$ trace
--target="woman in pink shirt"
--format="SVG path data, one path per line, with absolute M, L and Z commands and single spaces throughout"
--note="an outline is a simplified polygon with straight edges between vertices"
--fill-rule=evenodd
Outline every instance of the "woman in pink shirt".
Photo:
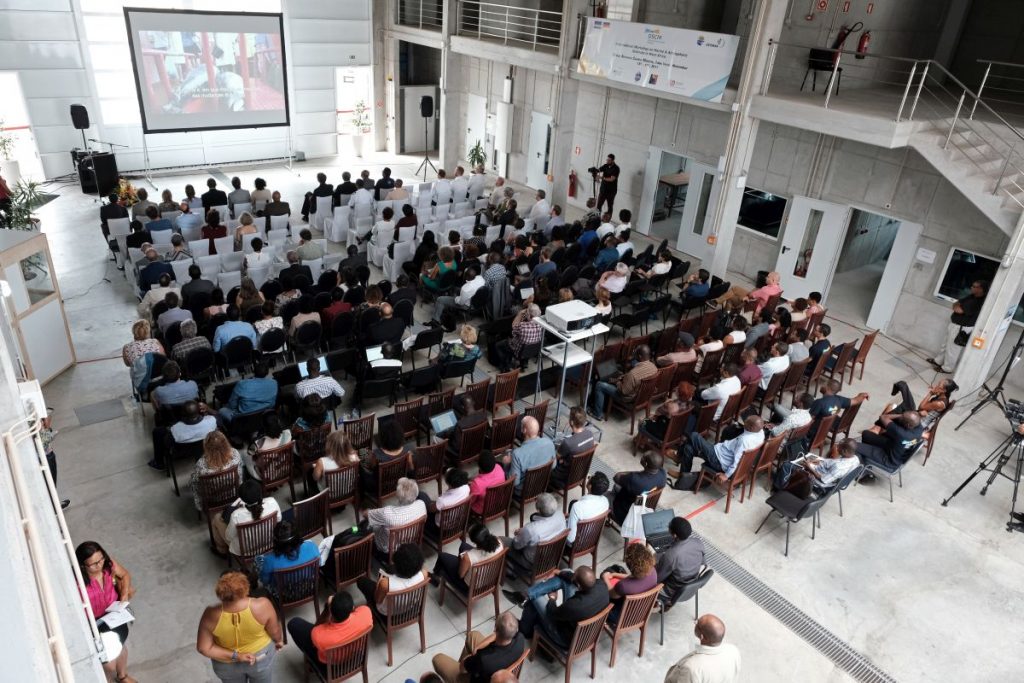
M 130 575 L 123 567 L 116 563 L 98 543 L 88 541 L 80 544 L 76 549 L 76 556 L 92 611 L 96 619 L 100 619 L 115 602 L 122 601 L 129 601 L 134 594 Z M 98 624 L 99 633 L 110 631 L 115 633 L 123 648 L 116 658 L 102 665 L 108 676 L 114 674 L 113 680 L 119 683 L 136 683 L 136 679 L 128 675 L 126 671 L 128 650 L 125 645 L 128 635 L 128 627 L 126 623 L 112 629 L 103 624 Z
M 477 514 L 482 514 L 485 494 L 488 488 L 503 483 L 506 479 L 504 470 L 496 465 L 493 455 L 489 450 L 484 450 L 478 460 L 479 474 L 470 481 L 471 511 Z

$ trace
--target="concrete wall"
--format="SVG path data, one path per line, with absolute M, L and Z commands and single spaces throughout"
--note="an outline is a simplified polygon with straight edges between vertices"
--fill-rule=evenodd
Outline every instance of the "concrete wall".
M 857 210 L 853 215 L 841 250 L 841 254 L 836 267 L 836 274 L 856 269 L 888 257 L 900 227 L 901 221 L 869 212 Z
M 950 69 L 969 88 L 976 90 L 986 65 L 978 64 L 978 58 L 1024 64 L 1024 3 L 1018 1 L 998 0 L 974 0 L 968 15 Z M 989 80 L 988 84 L 1024 90 L 1020 81 L 1012 82 L 1001 82 L 997 78 Z M 1019 78 L 1024 74 L 1021 70 L 1001 70 L 993 73 L 1010 75 Z M 992 94 L 996 97 L 1006 97 L 1008 93 Z

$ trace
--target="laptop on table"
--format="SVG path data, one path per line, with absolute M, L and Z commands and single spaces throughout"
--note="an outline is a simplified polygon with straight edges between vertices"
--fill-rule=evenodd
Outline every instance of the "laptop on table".
M 664 509 L 645 514 L 641 518 L 647 543 L 659 554 L 672 545 L 674 539 L 669 529 L 670 522 L 676 516 L 673 509 Z
M 448 410 L 430 417 L 431 428 L 435 434 L 440 434 L 445 433 L 454 428 L 457 423 L 457 418 L 454 410 Z

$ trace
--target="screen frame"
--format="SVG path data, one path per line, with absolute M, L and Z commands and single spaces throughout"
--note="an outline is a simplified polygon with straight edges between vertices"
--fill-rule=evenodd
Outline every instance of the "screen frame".
M 958 300 L 941 293 L 940 294 L 941 287 L 950 266 L 954 254 L 958 251 L 970 254 L 977 257 L 981 257 L 994 262 L 998 265 L 1000 263 L 1000 259 L 984 253 L 972 249 L 955 246 L 951 246 L 937 280 L 933 294 L 935 298 L 952 303 Z
M 266 128 L 279 127 L 290 127 L 290 101 L 288 83 L 287 49 L 283 21 L 283 13 L 188 10 L 130 7 L 125 6 L 123 9 L 135 84 L 143 134 L 154 134 Z M 277 18 L 278 29 L 281 41 L 281 59 L 285 122 L 269 123 L 257 125 L 224 125 L 212 126 L 150 129 L 147 120 L 139 69 L 129 15 L 129 12 L 153 14 L 181 14 Z

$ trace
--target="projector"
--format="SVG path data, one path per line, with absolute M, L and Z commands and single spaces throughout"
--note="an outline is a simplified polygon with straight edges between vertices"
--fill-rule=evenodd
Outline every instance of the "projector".
M 598 323 L 600 316 L 596 308 L 581 301 L 575 300 L 548 306 L 543 317 L 550 325 L 563 332 L 576 332 L 588 329 Z

